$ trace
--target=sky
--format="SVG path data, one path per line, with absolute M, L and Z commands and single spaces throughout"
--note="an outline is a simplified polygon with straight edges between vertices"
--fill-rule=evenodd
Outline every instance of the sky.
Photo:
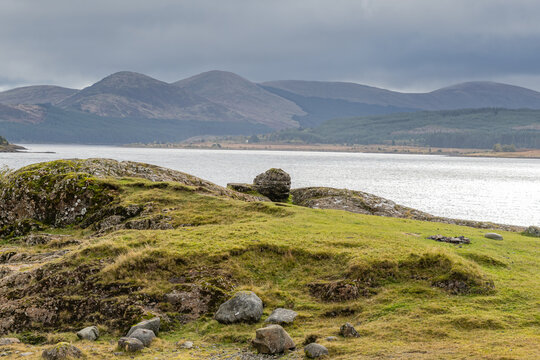
M 216 0 L 1 0 L 0 5 L 0 90 L 28 85 L 49 84 L 78 88 L 87 86 L 114 72 L 125 70 L 140 72 L 167 82 L 172 82 L 209 70 L 231 71 L 256 82 L 285 79 L 336 81 L 348 81 L 408 92 L 423 92 L 465 81 L 481 80 L 503 82 L 540 90 L 540 0 Z

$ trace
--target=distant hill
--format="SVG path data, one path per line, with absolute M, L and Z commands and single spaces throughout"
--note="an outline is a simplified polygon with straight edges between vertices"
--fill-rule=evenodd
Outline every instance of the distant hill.
M 476 108 L 540 109 L 540 93 L 516 86 L 487 82 L 472 82 L 455 85 L 427 93 L 403 93 L 352 83 L 284 80 L 257 84 L 230 72 L 210 71 L 172 83 L 168 83 L 137 73 L 124 71 L 110 75 L 82 90 L 69 89 L 56 86 L 31 86 L 0 92 L 0 132 L 17 142 L 113 143 L 181 141 L 193 136 L 210 135 L 250 135 L 256 133 L 269 133 L 279 130 L 299 128 L 317 128 L 330 119 L 378 115 L 385 119 L 385 115 L 411 113 L 428 110 Z M 396 131 L 391 123 L 386 123 L 389 132 Z M 515 117 L 506 118 L 510 127 Z M 470 118 L 473 123 L 478 120 Z
M 387 144 L 466 148 L 492 148 L 496 143 L 511 144 L 521 148 L 540 148 L 540 110 L 515 110 L 490 108 L 488 109 L 475 109 L 453 110 L 395 114 L 340 119 L 330 120 L 314 128 L 285 130 L 269 135 L 269 139 L 274 141 L 339 144 Z
M 427 93 L 403 93 L 351 83 L 339 82 L 297 81 L 288 80 L 284 81 L 274 81 L 261 84 L 268 91 L 285 91 L 289 93 L 317 99 L 325 99 L 344 100 L 349 102 L 421 110 L 445 110 L 471 108 L 495 107 L 513 109 L 525 108 L 540 109 L 540 93 L 526 88 L 493 82 L 468 82 L 447 87 Z
M 78 92 L 78 90 L 74 89 L 65 88 L 57 86 L 41 85 L 43 86 L 31 86 L 18 88 L 2 92 L 0 92 L 0 104 L 43 104 L 48 103 L 55 104 Z
M 267 91 L 263 88 L 233 73 L 221 71 L 209 71 L 174 83 L 174 85 L 179 87 L 189 92 L 203 97 L 213 102 L 224 106 L 249 119 L 253 119 L 258 123 L 266 125 L 273 128 L 283 128 L 298 127 L 298 122 L 293 117 L 301 117 L 307 114 L 296 104 L 280 96 Z

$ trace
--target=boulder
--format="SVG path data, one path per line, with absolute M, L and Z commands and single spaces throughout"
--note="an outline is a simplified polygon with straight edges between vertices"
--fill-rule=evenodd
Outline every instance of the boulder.
M 145 347 L 148 347 L 156 336 L 155 335 L 153 331 L 147 329 L 139 328 L 134 331 L 133 331 L 129 337 L 137 339 L 141 341 Z
M 311 343 L 304 347 L 304 350 L 306 357 L 311 358 L 318 358 L 322 356 L 328 355 L 329 353 L 327 348 L 319 344 L 315 343 Z
M 523 233 L 524 235 L 536 237 L 540 237 L 540 227 L 538 226 L 529 226 Z
M 219 322 L 225 324 L 229 324 L 241 322 L 253 323 L 259 321 L 263 313 L 263 305 L 262 300 L 253 292 L 249 291 L 247 292 L 239 292 L 234 295 L 235 296 L 222 304 L 220 306 L 214 317 Z
M 126 352 L 136 352 L 141 350 L 144 348 L 144 344 L 138 339 L 129 337 L 123 337 L 119 339 L 118 344 L 118 348 Z
M 503 239 L 502 235 L 495 233 L 486 233 L 484 236 L 489 239 L 498 240 L 503 240 Z
M 255 189 L 261 194 L 267 197 L 272 201 L 277 202 L 284 202 L 288 200 L 290 192 L 291 180 L 290 175 L 281 169 L 272 168 L 263 173 L 256 176 L 254 182 Z
M 98 339 L 99 335 L 99 331 L 97 327 L 95 326 L 91 326 L 83 329 L 76 333 L 79 339 L 84 340 L 94 341 Z
M 279 354 L 284 352 L 287 350 L 293 350 L 296 346 L 293 340 L 283 328 L 279 325 L 268 325 L 267 327 L 261 328 L 256 330 L 256 338 L 252 342 L 253 345 L 259 353 L 266 354 Z
M 75 359 L 83 358 L 85 357 L 81 350 L 74 346 L 70 344 L 65 342 L 61 342 L 56 345 L 52 348 L 46 349 L 42 352 L 42 357 L 47 360 L 54 360 Z
M 17 338 L 0 338 L 0 346 L 16 344 L 16 343 L 20 343 L 20 340 Z
M 288 324 L 292 323 L 297 316 L 298 315 L 295 311 L 287 309 L 281 308 L 276 308 L 265 321 L 266 323 L 283 324 Z
M 344 337 L 359 337 L 359 335 L 355 328 L 354 328 L 352 324 L 348 323 L 344 323 L 340 328 L 340 330 L 339 334 Z
M 153 331 L 155 336 L 157 336 L 159 332 L 160 326 L 160 317 L 156 317 L 151 319 L 140 322 L 137 324 L 131 327 L 126 336 L 130 337 L 133 332 L 138 329 L 145 329 Z

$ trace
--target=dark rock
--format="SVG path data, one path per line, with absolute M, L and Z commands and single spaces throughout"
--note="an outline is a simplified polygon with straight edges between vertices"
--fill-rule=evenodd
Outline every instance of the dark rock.
M 495 233 L 487 233 L 483 235 L 488 239 L 499 240 L 503 240 L 503 239 L 502 235 Z
M 160 324 L 161 322 L 159 317 L 156 317 L 151 319 L 143 321 L 131 327 L 127 334 L 127 337 L 130 337 L 132 333 L 138 329 L 145 329 L 153 331 L 154 335 L 158 335 L 159 334 Z
M 340 328 L 340 330 L 339 334 L 344 337 L 350 338 L 351 337 L 359 337 L 359 335 L 355 328 L 354 328 L 352 324 L 348 323 L 344 323 Z
M 99 336 L 99 331 L 97 327 L 95 326 L 91 326 L 83 329 L 76 333 L 79 339 L 93 341 L 97 340 Z
M 231 189 L 238 192 L 245 193 L 250 193 L 257 192 L 254 185 L 253 184 L 241 183 L 227 183 L 227 188 Z
M 319 344 L 315 343 L 311 343 L 304 347 L 304 351 L 307 357 L 310 358 L 318 358 L 322 356 L 328 355 L 329 353 L 327 348 Z
M 470 244 L 470 239 L 463 236 L 453 237 L 447 237 L 439 234 L 437 235 L 429 236 L 428 239 L 437 240 L 435 241 L 444 242 L 455 244 Z
M 134 338 L 140 340 L 146 348 L 147 347 L 148 347 L 156 336 L 152 330 L 145 329 L 141 328 L 139 328 L 135 330 L 129 335 L 130 338 Z
M 292 323 L 297 316 L 298 315 L 295 311 L 287 309 L 281 308 L 276 308 L 265 321 L 266 323 L 283 324 L 288 324 Z
M 144 348 L 144 344 L 138 339 L 129 337 L 123 337 L 119 339 L 118 344 L 118 348 L 126 352 L 136 352 L 141 350 Z
M 529 226 L 523 233 L 524 235 L 536 237 L 540 237 L 540 227 L 538 226 Z
M 261 299 L 253 292 L 249 291 L 250 292 L 240 292 L 234 295 L 235 296 L 222 304 L 220 306 L 214 317 L 219 322 L 225 324 L 229 324 L 241 322 L 253 323 L 259 321 L 263 313 L 263 304 Z
M 281 169 L 272 168 L 261 174 L 255 177 L 254 182 L 255 189 L 261 194 L 267 197 L 272 201 L 279 202 L 284 202 L 288 200 L 290 192 L 291 180 L 290 175 Z
M 266 354 L 279 354 L 289 350 L 295 349 L 296 347 L 295 343 L 285 330 L 279 325 L 268 325 L 267 327 L 258 329 L 256 331 L 256 338 L 252 342 L 253 345 L 259 353 Z
M 74 346 L 70 344 L 65 342 L 61 342 L 51 348 L 43 350 L 42 357 L 47 360 L 55 360 L 72 359 L 76 359 L 85 357 L 81 350 Z
M 311 343 L 315 343 L 317 341 L 318 337 L 318 335 L 312 334 L 308 335 L 307 335 L 304 340 L 303 345 L 307 345 Z

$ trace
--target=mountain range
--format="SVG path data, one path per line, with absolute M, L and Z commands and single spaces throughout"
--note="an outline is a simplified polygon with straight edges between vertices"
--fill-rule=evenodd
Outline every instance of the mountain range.
M 117 144 L 135 142 L 153 142 L 180 141 L 194 136 L 207 135 L 247 135 L 286 129 L 316 127 L 330 119 L 414 112 L 429 110 L 446 110 L 472 108 L 540 109 L 540 93 L 526 88 L 491 82 L 468 82 L 447 87 L 426 93 L 403 93 L 354 83 L 287 80 L 255 83 L 233 73 L 222 71 L 210 71 L 171 83 L 164 82 L 142 74 L 123 71 L 108 76 L 92 85 L 81 90 L 45 85 L 23 87 L 0 92 L 0 134 L 15 142 L 41 142 Z

